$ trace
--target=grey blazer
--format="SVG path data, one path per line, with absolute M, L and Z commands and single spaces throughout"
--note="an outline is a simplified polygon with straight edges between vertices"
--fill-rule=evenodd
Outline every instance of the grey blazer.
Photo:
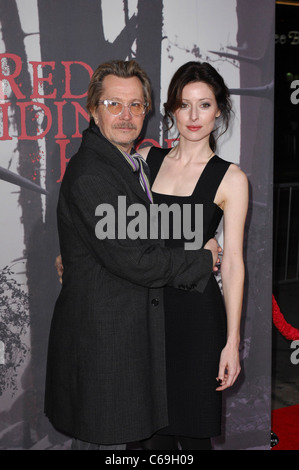
M 149 207 L 149 200 L 139 184 L 138 178 L 118 150 L 100 134 L 97 128 L 89 128 L 84 133 L 79 151 L 69 162 L 61 186 L 57 211 L 60 246 L 64 268 L 62 289 L 56 303 L 49 338 L 45 401 L 45 412 L 54 426 L 61 432 L 84 441 L 109 445 L 145 439 L 168 424 L 166 390 L 164 336 L 163 286 L 168 285 L 180 288 L 203 290 L 212 272 L 212 256 L 209 250 L 188 251 L 165 248 L 160 240 L 105 239 L 100 241 L 95 234 L 95 226 L 99 219 L 95 214 L 96 207 L 102 203 L 109 203 L 117 211 L 118 195 L 126 196 L 127 204 L 139 203 Z

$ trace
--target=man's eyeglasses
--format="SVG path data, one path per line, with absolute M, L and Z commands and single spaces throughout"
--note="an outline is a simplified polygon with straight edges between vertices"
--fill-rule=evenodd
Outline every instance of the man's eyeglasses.
M 98 103 L 104 105 L 110 114 L 116 116 L 120 115 L 123 111 L 125 107 L 128 107 L 129 111 L 130 112 L 132 116 L 139 116 L 144 115 L 148 106 L 148 103 L 133 102 L 127 105 L 124 104 L 120 102 L 112 100 L 99 100 Z

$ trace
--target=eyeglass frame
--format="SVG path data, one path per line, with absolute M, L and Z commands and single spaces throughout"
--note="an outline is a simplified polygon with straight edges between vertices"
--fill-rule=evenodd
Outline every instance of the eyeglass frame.
M 99 100 L 98 103 L 99 104 L 104 104 L 105 107 L 109 113 L 110 114 L 113 116 L 117 116 L 121 115 L 126 107 L 127 107 L 132 117 L 138 117 L 143 115 L 146 114 L 146 111 L 149 105 L 148 103 L 139 103 L 138 101 L 138 104 L 142 104 L 144 107 L 144 109 L 142 113 L 137 115 L 134 115 L 131 111 L 130 106 L 131 108 L 132 104 L 136 103 L 136 101 L 129 104 L 125 104 L 119 101 L 115 100 L 112 100 L 107 99 L 103 100 Z M 122 105 L 122 109 L 118 114 L 114 114 L 109 111 L 108 109 L 108 105 L 112 103 L 114 103 L 112 102 L 117 103 Z

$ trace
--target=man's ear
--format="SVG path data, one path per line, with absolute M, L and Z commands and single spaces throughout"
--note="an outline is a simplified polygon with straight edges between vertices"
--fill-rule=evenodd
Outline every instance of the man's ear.
M 91 119 L 92 117 L 96 125 L 98 124 L 98 119 L 96 113 L 96 109 L 92 109 L 94 110 L 90 110 L 90 113 Z

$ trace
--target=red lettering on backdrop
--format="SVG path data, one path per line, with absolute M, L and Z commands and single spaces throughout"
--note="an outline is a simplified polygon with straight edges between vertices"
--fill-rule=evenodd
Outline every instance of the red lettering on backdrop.
M 178 141 L 179 141 L 179 138 L 174 138 L 172 139 L 165 139 L 165 141 L 167 144 L 167 148 L 172 148 L 173 144 L 172 146 L 173 142 Z
M 39 77 L 38 74 L 38 69 L 40 65 L 41 67 L 50 66 L 54 71 L 55 69 L 55 62 L 41 62 L 31 61 L 28 63 L 30 63 L 33 69 L 33 92 L 31 96 L 30 97 L 31 99 L 35 99 L 44 98 L 42 99 L 50 98 L 55 99 L 56 97 L 57 90 L 53 91 L 52 93 L 47 95 L 39 93 L 39 87 L 43 82 L 47 82 L 51 85 L 53 85 L 53 75 L 51 72 L 48 77 Z
M 62 98 L 75 98 L 77 99 L 82 98 L 87 96 L 87 91 L 80 95 L 76 95 L 72 94 L 70 86 L 71 82 L 71 65 L 72 65 L 76 64 L 81 66 L 86 69 L 89 73 L 89 78 L 91 78 L 93 71 L 91 67 L 87 64 L 83 62 L 77 61 L 61 61 L 61 63 L 65 68 L 65 92 L 63 96 L 62 94 Z
M 54 103 L 57 107 L 57 121 L 58 131 L 56 135 L 55 134 L 55 139 L 60 139 L 68 137 L 63 133 L 63 108 L 64 106 L 67 102 L 65 100 L 61 102 L 54 102 Z
M 42 102 L 36 101 L 29 101 L 23 102 L 19 101 L 15 104 L 20 108 L 20 121 L 21 132 L 17 139 L 22 140 L 37 140 L 45 137 L 51 128 L 52 124 L 52 116 L 50 108 Z M 80 94 L 74 94 L 71 89 L 72 71 L 73 67 L 80 67 L 87 71 L 90 79 L 93 73 L 92 68 L 84 62 L 80 61 L 60 61 L 65 71 L 65 86 L 64 93 L 61 97 L 64 101 L 56 101 L 53 103 L 57 109 L 57 133 L 55 136 L 56 141 L 60 149 L 60 178 L 56 181 L 60 183 L 64 175 L 67 164 L 71 158 L 66 158 L 66 148 L 70 141 L 64 133 L 63 124 L 63 111 L 64 107 L 67 103 L 66 99 L 79 99 L 87 96 L 87 90 Z M 45 62 L 32 61 L 28 63 L 32 66 L 32 93 L 29 98 L 33 100 L 55 99 L 57 96 L 57 90 L 54 86 L 53 81 L 53 72 L 55 72 L 56 65 L 54 61 Z M 17 85 L 16 80 L 19 76 L 22 70 L 22 61 L 20 57 L 15 54 L 0 54 L 0 99 L 4 100 L 8 98 L 4 86 L 6 80 L 9 83 L 12 94 L 19 100 L 27 98 L 21 91 L 21 84 Z M 2 136 L 0 136 L 0 140 L 13 140 L 9 133 L 9 106 L 13 105 L 9 102 L 5 103 L 0 103 L 0 112 L 2 115 Z M 82 138 L 79 125 L 79 119 L 81 115 L 89 123 L 89 116 L 86 110 L 76 101 L 70 101 L 75 111 L 75 131 L 71 138 Z M 28 135 L 26 124 L 26 118 L 36 122 L 35 135 Z M 38 112 L 43 112 L 47 122 L 46 127 L 41 133 L 38 124 Z M 147 145 L 161 147 L 156 140 L 148 138 L 141 141 L 136 148 L 137 151 L 140 146 Z M 165 139 L 168 148 L 171 148 L 173 142 L 180 139 Z M 46 84 L 50 91 L 46 94 L 44 92 L 44 84 Z M 47 73 L 45 67 L 50 67 L 51 71 Z M 11 60 L 14 66 L 11 66 Z
M 4 93 L 4 89 L 3 85 L 2 80 L 7 80 L 9 83 L 12 91 L 17 99 L 25 99 L 26 97 L 21 91 L 15 80 L 19 75 L 21 71 L 22 67 L 22 61 L 20 57 L 15 54 L 0 54 L 0 82 L 2 85 L 0 88 L 0 99 L 6 99 L 9 97 Z M 3 73 L 6 68 L 2 61 L 4 59 L 11 59 L 15 65 L 15 69 L 13 73 L 7 74 Z
M 76 131 L 72 136 L 73 138 L 78 137 L 80 138 L 82 135 L 79 130 L 79 114 L 82 115 L 89 123 L 89 116 L 86 110 L 77 102 L 71 102 L 72 104 L 75 108 L 76 114 L 75 112 L 76 124 Z
M 145 139 L 141 141 L 136 147 L 136 150 L 137 152 L 141 145 L 144 146 L 144 142 L 145 143 L 149 142 L 151 145 L 149 146 L 161 147 L 158 142 L 153 139 Z
M 60 177 L 57 181 L 57 183 L 60 183 L 62 181 L 66 168 L 68 161 L 69 163 L 70 158 L 66 158 L 66 147 L 69 142 L 70 144 L 70 140 L 66 139 L 68 140 L 58 140 L 56 141 L 58 144 L 60 148 Z
M 8 102 L 6 103 L 0 103 L 0 107 L 2 112 L 2 126 L 3 134 L 1 138 L 0 136 L 0 140 L 12 140 L 12 137 L 10 137 L 8 132 L 9 128 L 8 123 L 8 107 L 12 104 Z
M 42 103 L 36 102 L 30 101 L 32 102 L 19 102 L 15 103 L 20 107 L 21 127 L 21 135 L 19 135 L 18 139 L 23 140 L 37 140 L 43 138 L 48 132 L 51 127 L 52 123 L 52 116 L 50 110 L 47 106 Z M 28 117 L 28 114 L 26 114 L 26 108 L 33 107 L 31 111 L 32 115 L 32 120 L 37 120 L 38 109 L 34 109 L 34 107 L 40 108 L 44 111 L 47 118 L 47 127 L 42 133 L 28 136 L 26 126 L 26 117 Z M 38 131 L 38 125 L 35 130 Z
M 151 144 L 150 146 L 154 145 L 153 146 L 161 148 L 161 146 L 158 142 L 153 139 L 148 138 L 141 141 L 140 141 L 136 147 L 136 152 L 142 145 L 142 147 L 146 147 L 145 143 L 149 143 Z M 165 148 L 172 148 L 173 144 L 173 142 L 178 141 L 179 141 L 179 138 L 175 138 L 171 139 L 164 139 L 165 143 L 166 141 L 167 147 Z

